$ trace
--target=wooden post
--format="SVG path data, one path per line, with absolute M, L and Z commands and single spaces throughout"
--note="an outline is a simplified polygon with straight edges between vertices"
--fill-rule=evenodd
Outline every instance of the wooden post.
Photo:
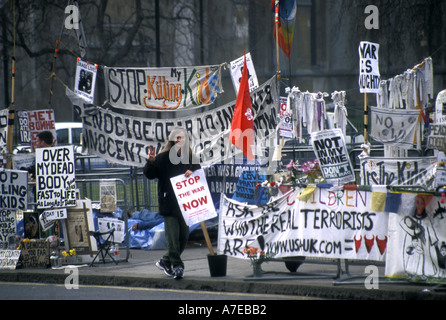
M 200 222 L 203 232 L 206 242 L 207 245 L 211 255 L 215 255 L 210 239 L 209 235 L 206 228 L 205 223 L 203 220 L 201 223 Z
M 14 125 L 15 113 L 14 102 L 15 104 L 15 83 L 16 63 L 15 59 L 16 43 L 16 31 L 15 8 L 15 0 L 12 4 L 13 8 L 13 47 L 12 68 L 12 72 L 11 95 L 11 100 L 10 105 L 8 109 L 8 130 L 7 135 L 8 133 L 7 142 L 7 161 L 6 168 L 11 170 L 12 166 L 12 157 Z
M 367 145 L 368 141 L 368 100 L 367 93 L 364 93 L 364 145 Z M 366 147 L 362 150 L 366 151 Z

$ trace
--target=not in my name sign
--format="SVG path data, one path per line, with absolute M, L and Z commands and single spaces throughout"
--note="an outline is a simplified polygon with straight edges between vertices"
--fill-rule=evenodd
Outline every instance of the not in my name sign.
M 314 151 L 319 161 L 320 168 L 325 180 L 330 184 L 339 185 L 355 181 L 355 177 L 346 146 L 344 137 L 342 133 L 341 129 L 332 129 L 312 133 L 311 137 Z
M 38 208 L 53 208 L 71 206 L 76 206 L 75 164 L 74 151 L 73 146 L 66 146 L 64 147 L 41 148 L 36 150 L 36 199 Z

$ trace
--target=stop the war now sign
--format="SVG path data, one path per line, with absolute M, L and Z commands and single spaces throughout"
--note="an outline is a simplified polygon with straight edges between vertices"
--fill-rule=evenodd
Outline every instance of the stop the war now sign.
M 171 178 L 171 182 L 180 208 L 185 221 L 188 226 L 210 219 L 217 216 L 208 186 L 204 171 L 203 169 L 199 169 L 195 171 L 187 179 L 184 174 Z

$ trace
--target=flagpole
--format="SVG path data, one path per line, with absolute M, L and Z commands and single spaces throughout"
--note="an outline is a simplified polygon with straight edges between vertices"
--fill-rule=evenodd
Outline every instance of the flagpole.
M 280 79 L 280 68 L 279 49 L 279 0 L 276 0 L 275 3 L 275 25 L 276 45 L 276 59 L 277 71 L 276 69 L 277 81 L 281 80 Z
M 279 48 L 279 0 L 275 0 L 275 28 L 276 48 L 276 66 L 277 64 L 276 76 L 277 90 L 279 94 L 278 107 L 279 113 L 280 111 L 280 69 Z M 284 143 L 284 137 L 281 138 L 281 143 L 280 152 L 283 147 Z

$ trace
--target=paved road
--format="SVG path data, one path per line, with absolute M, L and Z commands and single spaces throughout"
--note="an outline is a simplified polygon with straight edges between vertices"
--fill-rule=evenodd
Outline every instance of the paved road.
M 65 285 L 59 284 L 27 283 L 22 283 L 0 282 L 0 300 L 82 300 L 185 300 L 253 300 L 310 300 L 310 298 L 294 296 L 265 294 L 232 293 L 222 292 L 213 292 L 189 290 L 165 289 L 106 286 L 78 285 L 78 288 L 67 289 Z

